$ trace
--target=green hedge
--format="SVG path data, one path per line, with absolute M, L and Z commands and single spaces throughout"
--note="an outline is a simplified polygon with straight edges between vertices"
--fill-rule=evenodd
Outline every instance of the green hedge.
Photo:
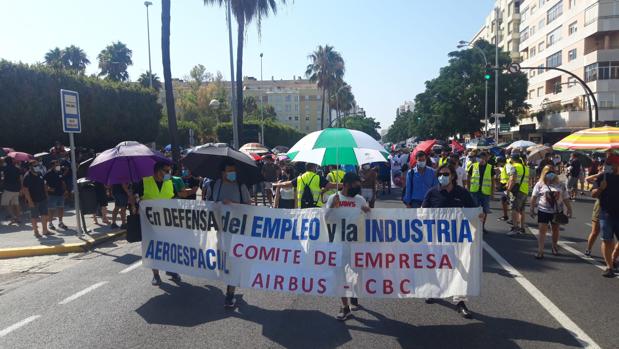
M 53 70 L 44 66 L 32 66 L 24 64 L 16 64 L 0 59 L 0 146 L 11 147 L 17 150 L 35 153 L 49 149 L 57 139 L 67 145 L 68 137 L 62 130 L 60 100 L 60 89 L 78 91 L 82 124 L 82 133 L 76 135 L 76 146 L 92 148 L 98 151 L 111 147 L 122 141 L 133 140 L 144 142 L 153 142 L 157 135 L 162 108 L 157 102 L 157 97 L 154 92 L 132 83 L 119 83 Z
M 305 135 L 293 128 L 279 123 L 267 120 L 265 123 L 265 146 L 271 148 L 279 145 L 288 146 L 292 146 Z M 240 145 L 250 142 L 258 142 L 258 136 L 261 129 L 260 121 L 246 120 L 243 126 L 243 135 L 241 138 Z M 216 126 L 215 131 L 218 138 L 219 142 L 228 143 L 232 143 L 232 126 L 230 122 L 226 123 L 221 123 Z

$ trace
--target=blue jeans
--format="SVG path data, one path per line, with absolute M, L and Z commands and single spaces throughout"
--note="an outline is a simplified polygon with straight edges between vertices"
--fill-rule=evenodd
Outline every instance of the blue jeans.
M 619 217 L 615 216 L 611 216 L 610 214 L 601 209 L 599 218 L 600 228 L 602 235 L 602 241 L 613 241 L 615 236 L 619 240 Z

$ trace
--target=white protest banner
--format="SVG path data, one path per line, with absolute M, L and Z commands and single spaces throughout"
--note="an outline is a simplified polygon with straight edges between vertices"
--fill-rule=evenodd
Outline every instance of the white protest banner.
M 142 254 L 144 266 L 212 280 L 220 280 L 230 285 L 265 290 L 329 296 L 412 298 L 462 296 L 477 296 L 480 292 L 482 264 L 482 252 L 479 208 L 404 209 L 375 209 L 366 214 L 354 208 L 321 209 L 274 209 L 265 207 L 184 200 L 160 200 L 140 202 L 140 215 L 142 230 Z

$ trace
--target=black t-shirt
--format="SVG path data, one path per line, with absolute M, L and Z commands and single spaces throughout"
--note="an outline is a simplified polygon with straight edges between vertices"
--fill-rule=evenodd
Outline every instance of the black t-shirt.
M 64 188 L 63 184 L 64 184 L 61 173 L 52 170 L 47 173 L 43 178 L 46 182 L 48 186 L 52 191 L 49 195 L 60 196 L 64 195 Z
M 200 181 L 196 177 L 190 176 L 191 177 L 183 178 L 184 184 L 185 182 L 186 187 L 191 189 L 198 188 L 200 185 Z M 184 199 L 192 200 L 196 200 L 196 195 L 194 192 L 194 194 L 188 196 Z
M 579 177 L 581 169 L 581 164 L 579 160 L 577 159 L 573 159 L 569 161 L 570 170 L 569 175 L 572 177 Z
M 34 174 L 29 171 L 24 177 L 23 183 L 24 187 L 28 189 L 31 199 L 36 203 L 41 202 L 47 199 L 45 191 L 45 184 L 44 180 L 42 176 L 38 174 Z
M 433 208 L 456 207 L 479 207 L 474 201 L 468 191 L 460 186 L 456 185 L 451 192 L 441 188 L 439 185 L 432 188 L 427 192 L 422 204 L 422 208 Z
M 19 192 L 21 188 L 20 170 L 13 165 L 6 165 L 3 170 L 4 176 L 4 189 L 8 191 L 15 192 Z
M 598 188 L 603 180 L 606 179 L 607 183 L 607 187 L 601 194 L 599 198 L 600 202 L 601 209 L 605 211 L 615 218 L 619 218 L 619 202 L 617 199 L 619 196 L 619 175 L 613 174 L 606 174 L 599 177 L 596 181 L 596 185 Z

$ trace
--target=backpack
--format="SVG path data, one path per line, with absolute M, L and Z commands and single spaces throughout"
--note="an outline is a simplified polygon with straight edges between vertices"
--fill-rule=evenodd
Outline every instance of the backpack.
M 315 200 L 309 185 L 317 175 L 315 175 L 310 179 L 309 184 L 307 184 L 301 179 L 300 179 L 304 186 L 303 192 L 301 198 L 301 208 L 306 208 L 317 207 L 317 201 Z

